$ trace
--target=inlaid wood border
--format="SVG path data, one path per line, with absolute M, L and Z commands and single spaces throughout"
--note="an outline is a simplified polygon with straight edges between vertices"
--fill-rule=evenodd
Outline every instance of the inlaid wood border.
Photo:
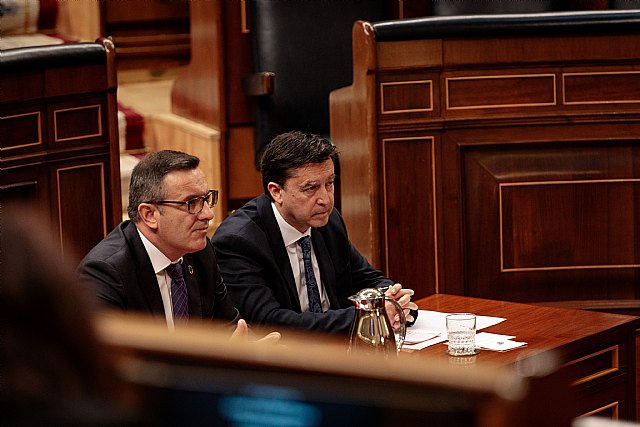
M 574 265 L 547 267 L 531 267 L 509 268 L 504 268 L 504 244 L 503 221 L 503 188 L 508 187 L 526 186 L 547 185 L 567 185 L 605 183 L 615 183 L 640 182 L 640 178 L 631 178 L 627 179 L 612 179 L 590 180 L 573 180 L 551 181 L 518 182 L 508 183 L 499 183 L 499 228 L 500 250 L 500 272 L 506 273 L 507 272 L 544 271 L 583 269 L 594 269 L 613 268 L 617 269 L 626 268 L 639 268 L 640 264 L 593 265 Z

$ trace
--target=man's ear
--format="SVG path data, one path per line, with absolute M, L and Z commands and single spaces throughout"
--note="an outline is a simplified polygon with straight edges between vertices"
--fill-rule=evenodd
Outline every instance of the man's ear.
M 273 199 L 277 204 L 281 204 L 282 202 L 282 187 L 278 184 L 274 182 L 269 182 L 267 186 L 267 189 Z
M 152 229 L 157 229 L 157 215 L 155 214 L 160 214 L 156 206 L 149 204 L 145 203 L 141 203 L 138 207 L 138 213 L 140 218 L 142 222 L 144 222 L 146 226 Z

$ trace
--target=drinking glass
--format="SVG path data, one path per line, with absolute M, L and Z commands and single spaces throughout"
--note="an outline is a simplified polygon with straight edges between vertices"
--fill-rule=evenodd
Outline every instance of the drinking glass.
M 478 350 L 475 346 L 476 322 L 476 316 L 471 313 L 453 313 L 446 316 L 446 323 L 448 338 L 448 354 L 452 356 L 467 356 L 477 354 Z

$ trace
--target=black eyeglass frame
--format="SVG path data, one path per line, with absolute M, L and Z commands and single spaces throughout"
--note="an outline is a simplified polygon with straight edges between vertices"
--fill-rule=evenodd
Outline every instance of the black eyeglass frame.
M 174 204 L 187 205 L 187 209 L 188 213 L 193 214 L 197 214 L 201 212 L 204 207 L 204 204 L 207 203 L 212 210 L 215 207 L 218 201 L 219 190 L 210 189 L 204 196 L 200 196 L 186 201 L 175 201 L 167 200 L 149 201 L 144 203 L 161 205 L 170 204 Z M 196 212 L 192 212 L 192 205 L 199 200 L 203 200 L 202 207 Z M 211 201 L 209 204 L 206 200 L 211 196 Z

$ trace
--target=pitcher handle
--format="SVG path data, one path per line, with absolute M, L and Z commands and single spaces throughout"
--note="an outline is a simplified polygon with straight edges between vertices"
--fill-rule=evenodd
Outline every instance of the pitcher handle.
M 395 338 L 396 342 L 397 352 L 400 352 L 404 342 L 406 335 L 406 317 L 403 309 L 401 305 L 397 301 L 392 298 L 385 296 L 385 300 L 390 301 L 395 307 L 400 317 L 400 333 L 398 334 L 394 333 Z

